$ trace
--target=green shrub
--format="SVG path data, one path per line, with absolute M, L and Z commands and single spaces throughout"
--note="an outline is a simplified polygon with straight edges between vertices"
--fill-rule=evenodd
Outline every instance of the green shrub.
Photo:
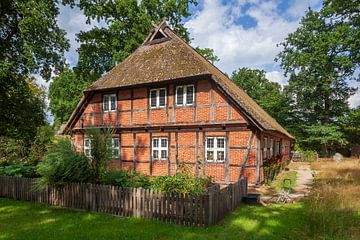
M 116 170 L 106 170 L 108 171 L 104 171 L 101 175 L 100 181 L 102 184 L 119 186 L 127 188 L 138 188 L 140 187 L 145 188 L 149 188 L 151 185 L 150 177 L 144 174 L 138 173 L 134 171 Z
M 14 164 L 24 162 L 25 159 L 28 151 L 26 147 L 25 146 L 24 141 L 20 140 L 18 140 L 6 137 L 0 137 L 0 166 L 5 166 Z
M 36 167 L 35 165 L 23 164 L 16 164 L 12 165 L 4 166 L 0 167 L 0 175 L 5 176 L 14 176 L 19 177 L 34 178 L 39 177 L 39 176 L 36 171 Z
M 204 176 L 199 177 L 195 177 L 189 174 L 180 173 L 170 176 L 161 176 L 154 178 L 153 183 L 153 189 L 160 190 L 172 194 L 184 193 L 185 194 L 200 195 L 206 193 L 206 188 L 210 185 L 212 181 L 210 177 Z
M 91 179 L 92 175 L 91 167 L 87 158 L 84 156 L 74 151 L 73 151 L 70 140 L 65 139 L 61 139 L 56 143 L 55 143 L 50 147 L 48 152 L 44 157 L 42 162 L 39 163 L 37 171 L 41 176 L 38 182 L 39 188 L 44 187 L 47 185 L 62 185 L 66 183 L 77 182 L 87 182 Z

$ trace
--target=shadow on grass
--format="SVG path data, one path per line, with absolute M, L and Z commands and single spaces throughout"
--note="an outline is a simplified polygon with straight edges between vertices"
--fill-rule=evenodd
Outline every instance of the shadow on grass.
M 250 206 L 242 206 L 232 213 L 220 224 L 205 228 L 187 227 L 155 221 L 133 218 L 116 217 L 104 214 L 68 210 L 56 207 L 26 202 L 4 199 L 0 199 L 0 239 L 158 239 L 156 240 L 165 239 L 291 239 L 295 236 L 300 239 L 304 237 L 304 228 L 306 228 L 306 221 L 303 211 L 303 204 L 279 206 L 281 205 L 275 205 L 266 207 Z

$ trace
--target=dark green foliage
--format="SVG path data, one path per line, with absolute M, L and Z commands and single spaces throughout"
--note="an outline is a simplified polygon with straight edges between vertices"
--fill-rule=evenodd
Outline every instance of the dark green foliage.
M 291 129 L 293 119 L 290 111 L 290 105 L 285 93 L 284 94 L 282 90 L 280 84 L 268 80 L 265 75 L 265 71 L 257 69 L 240 68 L 232 73 L 231 79 L 252 98 L 266 111 L 273 117 L 283 126 L 288 129 Z
M 106 170 L 108 171 L 104 171 L 101 175 L 101 180 L 100 180 L 102 184 L 120 186 L 126 188 L 150 188 L 151 184 L 151 180 L 149 176 L 134 171 L 118 170 Z
M 25 164 L 20 163 L 20 164 L 9 165 L 7 166 L 0 166 L 0 176 L 12 176 L 30 178 L 34 178 L 39 177 L 39 176 L 36 171 L 36 169 L 37 169 L 35 165 Z
M 153 181 L 152 189 L 154 189 L 163 191 L 167 193 L 174 194 L 182 193 L 185 194 L 200 195 L 206 193 L 206 188 L 210 185 L 212 181 L 210 177 L 204 176 L 197 177 L 187 174 L 178 173 L 174 175 L 168 176 L 162 176 L 156 177 Z
M 347 114 L 339 119 L 339 124 L 341 128 L 341 129 L 350 145 L 360 144 L 360 107 L 357 108 L 352 110 Z
M 200 47 L 196 47 L 196 51 L 198 52 L 205 58 L 210 62 L 213 64 L 215 64 L 213 63 L 221 60 L 214 54 L 214 50 L 210 48 L 205 48 L 201 49 Z
M 24 141 L 20 140 L 18 140 L 6 137 L 0 137 L 0 166 L 3 166 L 15 163 L 23 162 L 26 158 L 27 150 L 24 144 Z
M 114 129 L 101 129 L 96 128 L 87 130 L 87 134 L 90 138 L 91 146 L 91 164 L 93 171 L 93 180 L 99 184 L 101 175 L 107 168 L 108 162 L 112 159 L 111 144 L 112 135 L 114 134 Z
M 82 96 L 82 93 L 85 89 L 91 82 L 83 80 L 82 76 L 77 76 L 73 70 L 66 68 L 58 76 L 54 77 L 50 85 L 49 90 L 49 98 L 50 102 L 49 107 L 54 117 L 55 124 L 58 126 L 62 124 L 63 122 L 68 120 Z
M 70 140 L 64 139 L 60 139 L 51 146 L 48 152 L 44 157 L 42 162 L 39 163 L 38 168 L 38 172 L 41 176 L 38 182 L 38 187 L 43 187 L 47 185 L 62 185 L 67 183 L 76 182 L 87 182 L 91 179 L 92 175 L 91 167 L 87 158 L 84 156 L 74 151 L 73 151 Z
M 48 149 L 49 145 L 52 143 L 54 136 L 55 132 L 53 128 L 49 125 L 46 125 L 38 127 L 37 132 L 35 139 L 32 144 L 30 149 L 30 153 L 28 157 L 28 162 L 35 164 L 39 162 L 41 160 Z

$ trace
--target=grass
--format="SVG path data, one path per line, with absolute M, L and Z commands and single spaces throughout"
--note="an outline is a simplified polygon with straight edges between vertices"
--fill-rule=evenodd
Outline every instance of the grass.
M 302 204 L 290 205 L 273 205 L 269 207 L 244 206 L 237 209 L 234 213 L 230 214 L 224 222 L 218 225 L 205 228 L 186 227 L 154 221 L 134 218 L 115 217 L 110 215 L 69 210 L 57 207 L 34 203 L 4 199 L 0 199 L 0 239 L 104 239 L 155 239 L 159 240 L 164 239 L 242 239 L 290 239 L 292 236 L 302 234 L 302 230 L 297 227 L 306 225 L 302 209 Z
M 317 239 L 360 239 L 360 162 L 356 160 L 349 160 L 337 164 L 331 161 L 312 162 L 312 168 L 321 172 L 316 175 L 314 188 L 312 194 L 304 202 L 284 205 L 252 206 L 242 206 L 232 213 L 220 224 L 206 228 L 186 227 L 143 219 L 115 217 L 110 215 L 70 210 L 40 204 L 4 199 L 0 199 L 0 240 L 7 239 L 117 239 L 154 239 L 158 240 L 167 239 L 194 239 L 198 240 L 207 239 Z
M 296 185 L 296 180 L 297 172 L 292 170 L 288 171 L 282 171 L 276 178 L 272 183 L 271 181 L 270 187 L 274 188 L 277 191 L 279 191 L 283 189 L 284 188 L 288 188 L 292 190 L 294 190 Z

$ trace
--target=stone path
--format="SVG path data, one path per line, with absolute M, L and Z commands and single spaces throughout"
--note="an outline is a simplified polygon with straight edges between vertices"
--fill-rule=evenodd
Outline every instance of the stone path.
M 297 176 L 296 185 L 294 191 L 295 192 L 290 193 L 289 197 L 294 201 L 297 201 L 309 195 L 310 192 L 312 188 L 313 180 L 313 172 L 310 167 L 310 164 L 306 162 L 298 162 L 293 164 L 293 165 L 294 166 L 289 169 L 297 172 Z M 275 191 L 272 196 L 261 196 L 261 202 L 267 204 L 267 203 L 276 202 L 278 195 Z

